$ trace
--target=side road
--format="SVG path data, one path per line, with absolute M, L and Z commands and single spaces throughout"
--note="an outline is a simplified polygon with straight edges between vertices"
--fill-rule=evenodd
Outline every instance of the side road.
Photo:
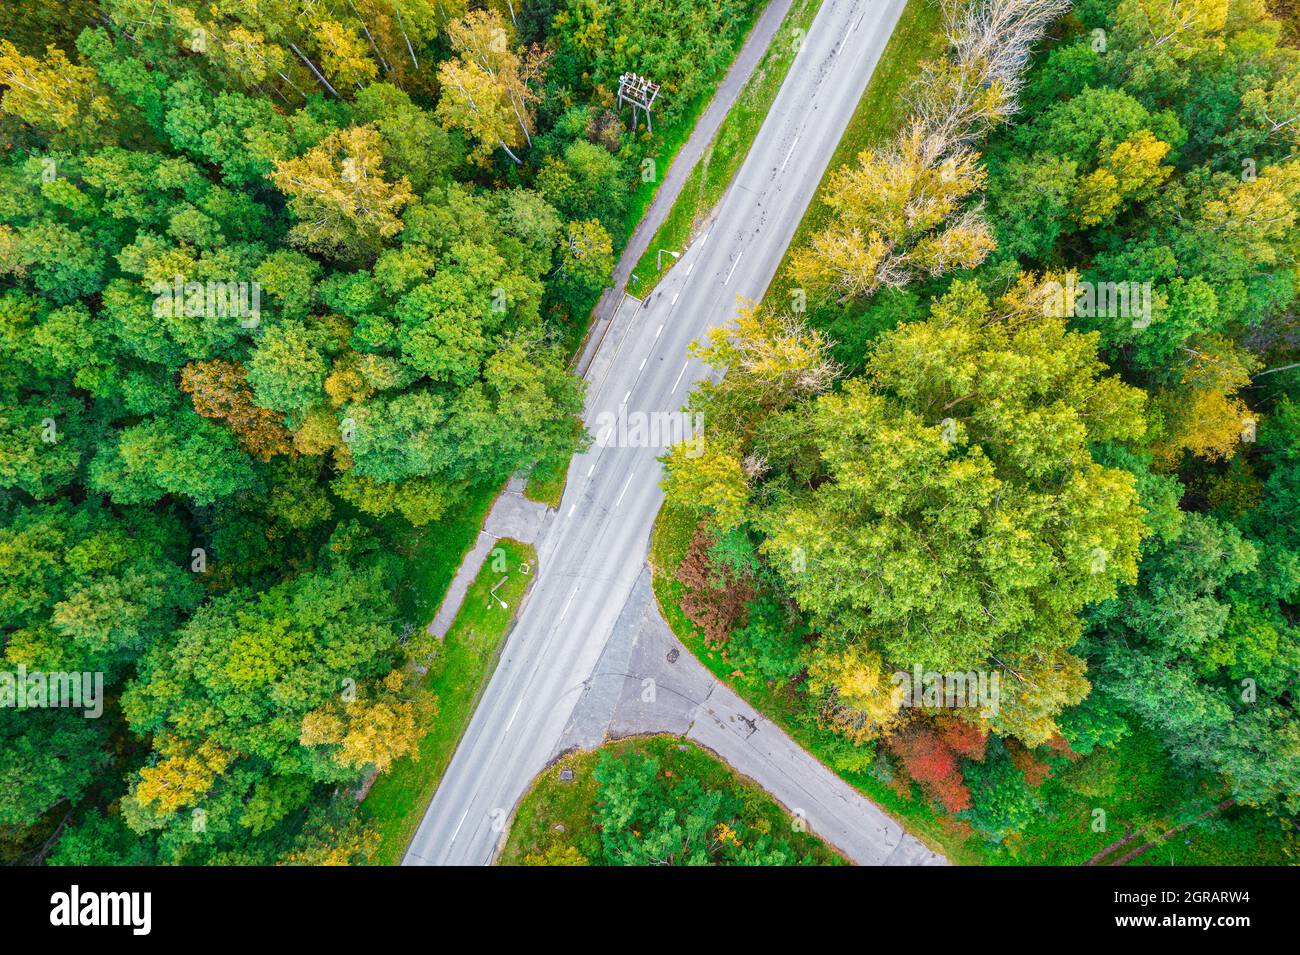
M 947 865 L 947 860 L 910 835 L 895 821 L 714 677 L 677 639 L 662 617 L 651 588 L 651 573 L 647 566 L 638 579 L 591 678 L 584 685 L 582 695 L 554 757 L 574 748 L 589 749 L 616 738 L 655 733 L 686 735 L 759 784 L 811 830 L 859 865 Z

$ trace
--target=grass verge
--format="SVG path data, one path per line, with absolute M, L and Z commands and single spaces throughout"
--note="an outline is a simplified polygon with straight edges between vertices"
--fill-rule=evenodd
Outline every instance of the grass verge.
M 819 865 L 845 864 L 843 859 L 812 833 L 794 831 L 789 814 L 761 788 L 700 747 L 682 737 L 661 735 L 631 738 L 610 743 L 598 749 L 567 754 L 537 777 L 517 809 L 498 865 L 529 865 L 528 858 L 566 847 L 575 847 L 585 860 L 599 857 L 600 842 L 592 820 L 598 791 L 593 773 L 602 750 L 618 754 L 635 751 L 658 759 L 661 772 L 667 771 L 679 778 L 697 778 L 707 790 L 730 789 L 738 794 L 745 820 L 760 831 L 779 833 L 797 853 L 810 855 Z M 573 779 L 565 782 L 559 778 L 563 769 L 573 770 Z
M 713 96 L 715 89 L 731 67 L 766 5 L 766 0 L 756 0 L 747 14 L 747 20 L 737 37 L 726 67 L 720 71 L 711 87 L 692 100 L 679 118 L 662 127 L 656 135 L 645 135 L 646 153 L 643 159 L 653 159 L 656 168 L 665 174 L 688 139 Z M 621 256 L 634 231 L 643 218 L 663 182 L 663 175 L 656 175 L 650 182 L 640 181 L 630 195 L 625 211 L 622 233 L 615 237 L 615 252 Z M 561 461 L 541 462 L 530 476 L 525 495 L 528 499 L 543 503 L 558 505 L 570 457 Z M 589 308 L 584 310 L 580 321 L 575 320 L 564 329 L 559 344 L 575 363 L 585 347 L 592 328 L 592 314 L 601 295 L 596 292 Z M 795 0 L 795 6 L 811 3 L 820 4 L 821 0 Z M 680 195 L 669 215 L 675 214 L 681 202 Z M 696 177 L 694 173 L 683 189 L 690 189 Z M 763 72 L 766 57 L 756 69 L 756 75 Z
M 412 527 L 399 518 L 393 518 L 395 547 L 406 566 L 404 584 L 395 596 L 398 607 L 404 619 L 418 625 L 427 624 L 434 616 L 462 560 L 473 544 L 491 507 L 502 488 L 490 486 L 472 489 L 464 503 L 435 523 L 424 527 Z
M 653 159 L 657 169 L 665 174 L 710 102 L 717 85 L 723 80 L 766 5 L 766 0 L 756 0 L 746 14 L 747 18 L 736 35 L 734 45 L 725 65 L 705 90 L 695 98 L 672 124 L 661 128 L 657 141 L 647 157 Z M 639 182 L 630 197 L 624 223 L 625 237 L 629 237 L 643 217 L 663 181 L 663 175 L 658 175 L 650 182 Z
M 730 57 L 714 78 L 712 83 L 686 105 L 682 112 L 670 122 L 661 121 L 656 132 L 642 132 L 636 140 L 636 146 L 642 152 L 635 162 L 638 178 L 628 196 L 619 226 L 612 236 L 616 257 L 620 257 L 663 183 L 665 174 L 690 136 L 712 98 L 717 85 L 724 78 L 765 7 L 767 0 L 755 0 L 735 37 Z M 585 307 L 576 306 L 572 316 L 561 329 L 556 343 L 575 362 L 585 345 L 592 326 L 593 312 L 601 296 L 599 291 L 592 294 L 590 304 Z M 655 173 L 648 181 L 639 175 L 645 160 L 653 161 Z
M 398 865 L 433 795 L 487 683 L 535 569 L 536 555 L 533 546 L 502 538 L 470 586 L 461 609 L 452 624 L 425 679 L 425 685 L 437 698 L 437 710 L 418 746 L 418 758 L 404 757 L 376 780 L 360 807 L 364 820 L 380 832 L 381 842 L 371 864 Z M 493 587 L 500 601 L 492 598 Z M 526 562 L 529 571 L 520 571 Z
M 567 454 L 559 457 L 544 458 L 530 472 L 524 491 L 524 497 L 531 501 L 545 504 L 550 507 L 559 507 L 567 480 L 567 472 L 572 454 Z
M 794 30 L 808 30 L 821 5 L 821 0 L 794 0 L 774 38 L 708 147 L 686 181 L 672 208 L 632 272 L 639 280 L 627 289 L 640 297 L 646 296 L 674 263 L 670 257 L 661 272 L 656 261 L 659 248 L 681 251 L 692 239 L 705 219 L 722 198 L 744 161 L 797 53 Z

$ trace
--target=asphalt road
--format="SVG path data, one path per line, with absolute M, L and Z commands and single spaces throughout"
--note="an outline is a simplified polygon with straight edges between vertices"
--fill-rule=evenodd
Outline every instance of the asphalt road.
M 644 565 L 653 521 L 662 501 L 660 447 L 626 447 L 615 440 L 574 458 L 559 512 L 539 544 L 539 574 L 492 678 L 404 859 L 404 864 L 489 864 L 515 804 L 551 758 Z M 760 299 L 775 271 L 902 10 L 905 0 L 825 0 L 750 152 L 708 232 L 695 241 L 644 304 L 628 299 L 591 365 L 586 417 L 589 428 L 603 417 L 675 411 L 707 368 L 686 356 L 688 343 L 734 316 L 737 297 Z

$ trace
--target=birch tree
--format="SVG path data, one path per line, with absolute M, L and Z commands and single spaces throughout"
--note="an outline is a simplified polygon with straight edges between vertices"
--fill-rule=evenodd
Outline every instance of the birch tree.
M 341 258 L 375 256 L 383 240 L 393 236 L 403 227 L 399 215 L 403 207 L 415 198 L 405 177 L 389 183 L 383 175 L 380 135 L 373 126 L 359 126 L 333 132 L 304 156 L 278 162 L 270 178 L 289 199 L 289 206 L 296 220 L 289 237 L 297 245 Z
M 527 145 L 532 146 L 532 105 L 539 97 L 530 84 L 539 79 L 549 55 L 535 45 L 521 55 L 512 46 L 512 38 L 500 14 L 493 10 L 476 10 L 450 23 L 447 32 L 453 48 L 464 65 L 474 67 L 490 79 L 512 114 Z
M 993 239 L 978 207 L 962 208 L 967 198 L 982 188 L 986 177 L 975 153 L 963 148 L 943 157 L 934 155 L 939 143 L 916 121 L 891 149 L 862 151 L 855 165 L 842 167 L 833 173 L 824 200 L 835 213 L 834 221 L 793 254 L 792 268 L 797 281 L 814 293 L 837 293 L 841 301 L 870 294 L 881 287 L 901 287 L 920 275 L 936 276 L 955 268 L 970 268 L 982 261 L 993 248 Z
M 480 162 L 485 162 L 494 148 L 501 147 L 517 165 L 522 161 L 513 150 L 521 145 L 520 128 L 513 118 L 512 109 L 499 84 L 476 63 L 453 57 L 439 66 L 439 79 L 442 91 L 435 114 L 446 129 L 460 129 L 477 144 L 470 154 Z

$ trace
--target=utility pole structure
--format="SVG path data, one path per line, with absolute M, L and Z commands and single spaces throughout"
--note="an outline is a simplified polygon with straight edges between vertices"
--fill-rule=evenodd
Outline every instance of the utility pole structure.
M 620 109 L 625 102 L 632 106 L 632 119 L 631 128 L 635 131 L 637 111 L 642 109 L 645 113 L 648 131 L 653 132 L 650 116 L 653 103 L 660 89 L 659 85 L 636 73 L 624 73 L 619 77 L 618 104 Z

